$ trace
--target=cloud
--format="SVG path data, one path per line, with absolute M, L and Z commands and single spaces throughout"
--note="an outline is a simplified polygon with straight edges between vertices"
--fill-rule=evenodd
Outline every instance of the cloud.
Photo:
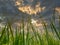
M 33 2 L 33 0 L 25 0 L 29 3 Z

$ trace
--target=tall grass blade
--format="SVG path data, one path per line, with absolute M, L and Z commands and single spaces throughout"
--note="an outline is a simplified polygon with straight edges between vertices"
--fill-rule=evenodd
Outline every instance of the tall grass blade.
M 54 30 L 56 34 L 60 41 L 60 36 L 54 24 L 53 23 L 52 21 L 51 23 L 52 27 Z

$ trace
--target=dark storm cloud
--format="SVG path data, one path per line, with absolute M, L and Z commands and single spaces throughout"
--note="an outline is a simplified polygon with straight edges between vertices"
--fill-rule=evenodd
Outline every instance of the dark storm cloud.
M 56 7 L 60 6 L 60 0 L 42 0 L 44 1 L 40 0 L 41 2 L 41 6 L 46 6 L 47 7 L 53 5 L 55 7 Z
M 36 7 L 34 6 L 39 2 L 40 2 L 40 6 L 45 7 L 60 7 L 60 0 L 33 0 L 31 3 L 31 0 L 22 0 L 25 2 L 23 3 L 27 5 L 28 4 L 32 6 L 32 7 Z

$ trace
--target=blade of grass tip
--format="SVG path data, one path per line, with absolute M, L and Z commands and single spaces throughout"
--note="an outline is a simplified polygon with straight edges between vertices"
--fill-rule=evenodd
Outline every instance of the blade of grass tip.
M 60 41 L 60 37 L 54 24 L 53 23 L 52 21 L 51 24 L 56 34 Z
M 50 26 L 53 36 L 54 35 L 54 31 L 51 23 Z
M 25 37 L 23 25 L 24 22 L 22 18 L 21 23 L 22 21 L 20 28 L 19 39 L 20 37 L 19 41 L 20 39 L 19 44 L 20 45 L 25 45 Z
M 10 37 L 8 25 L 7 26 L 7 30 L 6 28 L 7 34 L 8 43 L 9 45 L 9 35 Z
M 24 28 L 24 17 L 22 15 L 22 24 L 23 36 L 23 45 L 25 45 L 25 39 Z
M 29 24 L 27 24 L 27 32 L 26 37 L 27 45 L 29 45 Z
M 7 44 L 8 42 L 6 30 L 5 31 L 5 32 L 2 38 L 2 42 L 3 44 Z
M 8 37 L 7 32 L 7 26 L 6 26 L 4 34 L 2 38 L 2 42 L 3 44 L 7 44 L 8 43 L 8 39 L 7 35 Z
M 2 33 L 0 37 L 0 43 L 5 32 L 6 26 L 5 24 L 5 26 L 2 30 Z
M 22 30 L 21 32 L 22 28 L 22 23 L 20 27 L 19 38 L 19 45 L 22 45 Z
M 60 33 L 60 15 L 59 17 L 59 35 Z
M 37 35 L 39 39 L 40 45 L 44 45 L 41 35 L 37 32 Z
M 14 45 L 19 45 L 19 38 L 18 33 L 19 35 L 18 30 L 16 27 L 15 36 Z
M 59 31 L 58 29 L 59 32 L 59 36 L 60 34 L 60 14 L 58 20 L 59 18 Z
M 0 39 L 0 45 L 4 44 L 3 43 L 3 41 L 2 43 L 5 32 L 5 26 L 4 29 L 2 31 Z
M 29 17 L 30 19 L 29 18 L 30 22 L 30 26 L 33 32 L 37 43 L 38 43 L 38 39 L 37 36 L 36 31 L 32 23 L 31 22 L 31 17 Z
M 42 22 L 44 29 L 46 33 L 46 37 L 48 44 L 49 45 L 50 45 L 49 36 L 49 35 L 46 24 L 45 23 L 43 19 Z
M 13 42 L 12 41 L 13 45 L 14 45 L 14 38 L 13 31 L 11 27 L 11 25 L 8 21 L 8 28 L 10 29 L 11 37 L 12 35 L 12 40 Z
M 30 37 L 29 33 L 30 27 L 30 17 L 28 16 L 27 22 L 28 20 L 27 25 L 27 36 L 26 34 L 27 45 L 29 45 L 29 38 L 30 40 L 29 36 Z

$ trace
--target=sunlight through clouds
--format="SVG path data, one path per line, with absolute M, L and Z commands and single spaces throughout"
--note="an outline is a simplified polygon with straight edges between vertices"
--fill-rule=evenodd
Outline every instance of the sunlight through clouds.
M 33 6 L 32 8 L 31 5 L 29 5 L 21 6 L 20 5 L 22 4 L 17 1 L 16 4 L 17 5 L 19 6 L 18 9 L 23 12 L 31 15 L 31 14 L 35 14 L 35 16 L 38 12 L 42 12 L 41 11 L 40 3 L 38 1 L 38 3 L 33 10 Z

